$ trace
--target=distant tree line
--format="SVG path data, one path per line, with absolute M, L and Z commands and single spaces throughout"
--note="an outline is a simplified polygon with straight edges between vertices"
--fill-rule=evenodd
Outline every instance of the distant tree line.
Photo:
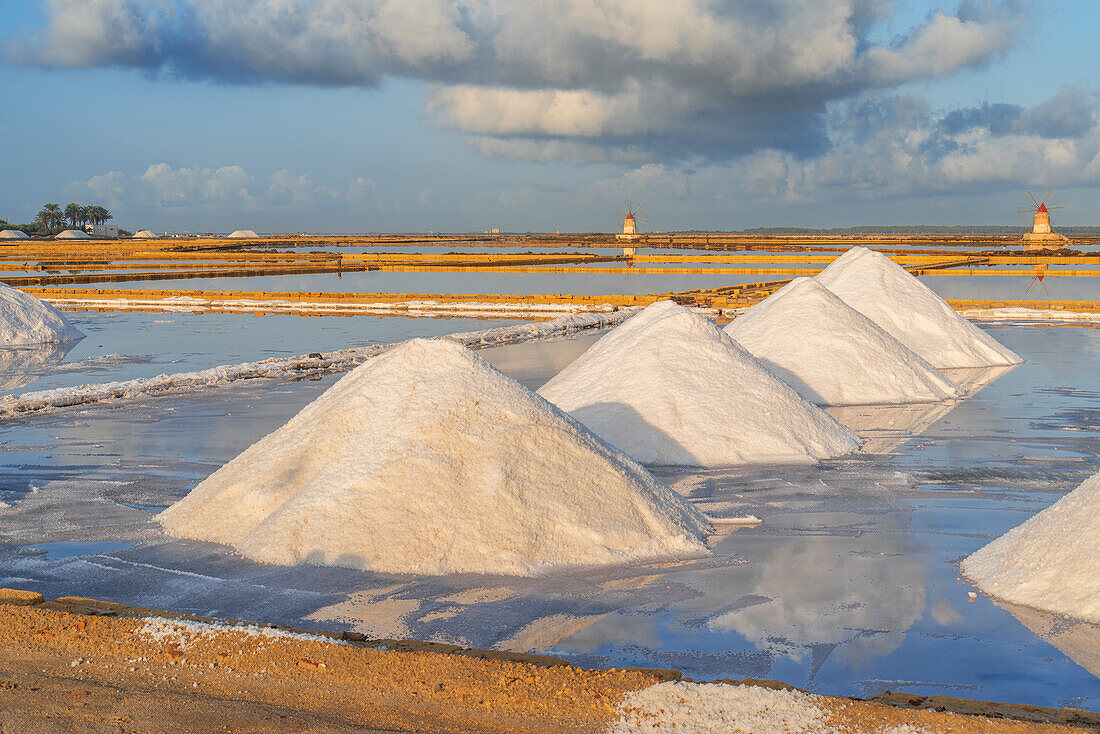
M 43 235 L 56 234 L 67 227 L 76 228 L 83 228 L 90 224 L 102 224 L 113 218 L 113 214 L 105 208 L 99 205 L 81 205 L 71 201 L 63 210 L 57 203 L 46 203 L 40 211 L 32 224 L 35 233 Z

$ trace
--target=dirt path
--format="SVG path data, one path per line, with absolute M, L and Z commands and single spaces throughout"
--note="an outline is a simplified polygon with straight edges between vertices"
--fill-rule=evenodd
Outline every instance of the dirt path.
M 547 658 L 464 651 L 432 651 L 432 646 L 405 645 L 406 650 L 380 649 L 381 644 L 259 627 L 165 618 L 164 613 L 72 598 L 28 605 L 0 604 L 0 732 L 327 732 L 418 731 L 443 732 L 605 732 L 617 718 L 623 697 L 661 681 L 663 676 L 642 670 L 583 670 Z M 1067 732 L 1070 728 L 899 708 L 880 704 L 813 696 L 830 724 L 851 732 L 883 731 L 906 724 L 937 732 Z

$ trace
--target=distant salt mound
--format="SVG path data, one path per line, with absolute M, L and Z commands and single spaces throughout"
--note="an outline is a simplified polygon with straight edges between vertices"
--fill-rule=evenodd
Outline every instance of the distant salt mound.
M 810 278 L 797 278 L 734 320 L 724 331 L 808 400 L 823 405 L 895 404 L 940 401 L 959 396 L 960 390 L 952 381 L 865 316 L 849 306 L 821 284 Z
M 65 230 L 59 233 L 55 237 L 55 239 L 62 240 L 83 240 L 90 239 L 90 236 L 82 230 L 71 229 L 73 230 Z
M 84 334 L 70 324 L 61 313 L 47 303 L 24 292 L 0 283 L 0 347 L 10 347 L 68 341 L 83 338 Z
M 153 239 L 158 238 L 158 235 L 153 232 L 149 230 L 140 230 L 133 235 L 132 239 Z
M 395 573 L 439 574 L 471 572 L 531 575 L 558 565 L 609 564 L 647 558 L 706 553 L 702 538 L 710 523 L 685 501 L 626 456 L 602 443 L 584 427 L 456 342 L 444 340 L 412 340 L 357 367 L 283 426 L 243 452 L 158 516 L 169 535 L 230 544 L 248 557 L 266 563 L 335 565 Z
M 963 560 L 960 570 L 988 595 L 1007 601 L 1100 624 L 1100 474 L 1098 472 L 1057 502 Z
M 865 315 L 906 346 L 937 368 L 955 368 L 1018 364 L 1021 358 L 961 316 L 929 288 L 886 256 L 863 247 L 854 247 L 838 258 L 816 276 L 816 280 L 858 311 Z
M 259 238 L 259 236 L 254 230 L 238 230 L 231 233 L 227 236 L 228 238 L 251 239 Z
M 6 230 L 0 231 L 0 240 L 20 240 L 29 239 L 28 235 L 24 232 L 20 230 L 14 230 L 8 229 Z
M 713 323 L 669 301 L 655 303 L 596 342 L 591 348 L 541 388 L 539 393 L 580 420 L 595 433 L 644 464 L 661 465 L 720 466 L 775 462 L 813 463 L 817 460 L 851 453 L 859 449 L 859 438 L 773 375 Z

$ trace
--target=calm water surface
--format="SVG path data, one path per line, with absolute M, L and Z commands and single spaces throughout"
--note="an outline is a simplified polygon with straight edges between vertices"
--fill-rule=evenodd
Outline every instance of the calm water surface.
M 871 436 L 875 453 L 810 468 L 773 467 L 707 472 L 657 470 L 662 478 L 711 516 L 758 515 L 764 523 L 715 537 L 712 557 L 692 562 L 564 572 L 537 579 L 473 575 L 437 578 L 377 574 L 332 568 L 266 566 L 243 560 L 222 546 L 165 539 L 151 518 L 240 451 L 281 424 L 337 379 L 253 382 L 200 393 L 83 409 L 0 424 L 0 501 L 12 506 L 0 511 L 0 585 L 36 589 L 48 596 L 79 595 L 179 611 L 329 628 L 355 628 L 381 637 L 411 637 L 554 654 L 582 664 L 672 666 L 695 678 L 777 678 L 815 691 L 862 696 L 893 690 L 1098 709 L 1100 700 L 1100 629 L 966 595 L 972 588 L 955 576 L 956 561 L 1066 494 L 1100 466 L 1100 329 L 1012 326 L 990 327 L 993 335 L 1029 360 L 964 402 L 935 409 L 874 409 L 840 414 Z M 534 388 L 578 355 L 596 338 L 521 345 L 482 352 L 502 369 Z

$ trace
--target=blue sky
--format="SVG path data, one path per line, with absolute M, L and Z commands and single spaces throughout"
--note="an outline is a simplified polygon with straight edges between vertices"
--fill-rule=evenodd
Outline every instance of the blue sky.
M 610 230 L 624 198 L 645 202 L 652 229 L 731 229 L 775 225 L 836 226 L 897 223 L 1015 223 L 1025 188 L 1054 186 L 1065 209 L 1062 224 L 1092 224 L 1100 177 L 1097 62 L 1092 35 L 1100 25 L 1100 4 L 1091 0 L 908 2 L 877 0 L 589 0 L 554 0 L 538 4 L 551 19 L 502 0 L 242 0 L 227 11 L 211 0 L 54 0 L 4 0 L 0 84 L 9 103 L 0 123 L 7 174 L 0 182 L 0 218 L 28 222 L 44 202 L 102 202 L 129 229 L 319 231 Z M 592 21 L 620 4 L 605 29 Z

